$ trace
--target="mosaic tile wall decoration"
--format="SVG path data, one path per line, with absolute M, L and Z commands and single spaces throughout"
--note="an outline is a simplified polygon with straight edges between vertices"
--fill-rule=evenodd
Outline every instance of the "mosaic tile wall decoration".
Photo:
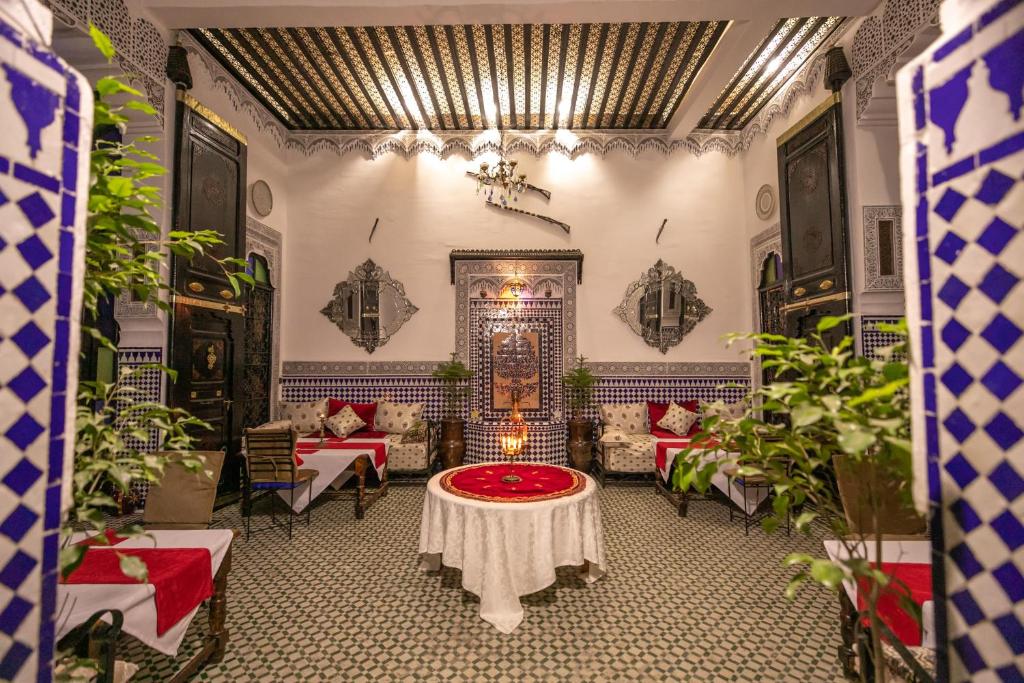
M 915 453 L 919 468 L 927 471 L 927 496 L 931 506 L 937 563 L 934 569 L 939 679 L 1024 681 L 1024 461 L 1024 285 L 1024 236 L 1024 1 L 990 0 L 942 5 L 943 37 L 900 71 L 898 83 L 905 232 L 908 272 L 908 311 L 914 346 L 913 397 L 920 409 L 915 412 Z
M 877 323 L 896 324 L 900 318 L 891 316 L 861 316 L 859 325 L 860 337 L 860 354 L 866 356 L 873 356 L 876 349 L 893 345 L 899 341 L 898 336 L 891 333 L 882 332 L 877 329 Z
M 69 494 L 73 428 L 74 384 L 77 372 L 85 199 L 88 183 L 88 153 L 92 114 L 90 84 L 47 49 L 53 19 L 34 3 L 7 3 L 0 15 L 0 123 L 6 133 L 0 137 L 0 456 L 0 680 L 47 681 L 52 675 L 59 539 L 62 505 Z

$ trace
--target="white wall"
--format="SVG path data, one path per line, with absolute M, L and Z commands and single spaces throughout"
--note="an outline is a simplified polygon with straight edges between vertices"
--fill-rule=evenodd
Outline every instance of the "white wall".
M 698 159 L 684 152 L 667 157 L 651 152 L 636 158 L 614 152 L 604 159 L 588 154 L 572 160 L 555 153 L 538 159 L 518 154 L 520 166 L 532 183 L 552 191 L 550 204 L 531 192 L 521 196 L 518 206 L 565 221 L 573 227 L 571 236 L 544 222 L 487 207 L 475 192 L 475 181 L 464 174 L 478 164 L 464 157 L 439 158 L 422 154 L 409 159 L 389 154 L 373 161 L 353 155 L 292 156 L 288 161 L 289 222 L 284 290 L 282 358 L 289 360 L 370 360 L 319 312 L 332 295 L 333 286 L 369 256 L 403 283 L 418 312 L 387 345 L 374 352 L 372 360 L 442 359 L 454 347 L 454 289 L 449 283 L 449 251 L 464 248 L 578 248 L 584 252 L 583 284 L 578 290 L 579 350 L 593 360 L 680 361 L 737 360 L 736 352 L 725 349 L 719 338 L 726 332 L 749 329 L 750 307 L 746 293 L 748 259 L 741 207 L 736 200 L 743 187 L 741 161 L 713 153 Z M 660 257 L 694 282 L 700 295 L 714 310 L 684 341 L 665 355 L 647 346 L 612 313 L 629 284 Z M 381 220 L 372 244 L 366 241 L 376 216 Z M 662 219 L 669 219 L 660 244 L 654 242 Z

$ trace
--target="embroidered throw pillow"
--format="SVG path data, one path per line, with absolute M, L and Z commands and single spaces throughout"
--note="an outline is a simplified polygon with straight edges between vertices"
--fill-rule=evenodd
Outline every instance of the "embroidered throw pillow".
M 622 404 L 604 404 L 600 406 L 601 418 L 606 427 L 616 427 L 628 434 L 643 434 L 648 432 L 647 419 L 647 403 L 624 403 Z
M 416 420 L 408 430 L 402 434 L 401 443 L 405 444 L 410 443 L 424 443 L 427 439 L 427 423 L 422 420 Z
M 394 403 L 385 401 L 378 404 L 375 420 L 375 430 L 396 434 L 403 434 L 411 428 L 415 422 L 421 418 L 424 408 L 423 403 L 409 404 Z
M 668 410 L 665 415 L 657 424 L 657 426 L 670 431 L 678 435 L 683 436 L 687 435 L 696 422 L 698 417 L 697 414 L 690 411 L 673 402 L 669 406 Z
M 346 406 L 337 413 L 326 420 L 325 427 L 337 436 L 343 438 L 367 425 L 356 413 L 351 406 Z
M 306 403 L 292 403 L 286 402 L 281 404 L 281 420 L 291 420 L 293 428 L 301 434 L 309 434 L 320 429 L 319 414 L 326 414 L 329 400 L 325 398 L 318 401 Z
M 372 430 L 375 420 L 375 415 L 377 408 L 377 403 L 353 403 L 333 398 L 330 398 L 328 402 L 328 416 L 333 416 L 342 410 L 346 405 L 351 407 L 355 412 L 366 424 L 368 428 Z

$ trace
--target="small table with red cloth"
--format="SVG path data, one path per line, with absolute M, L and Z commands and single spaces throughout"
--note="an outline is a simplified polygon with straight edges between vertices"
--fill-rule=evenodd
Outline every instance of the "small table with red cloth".
M 297 513 L 303 511 L 311 499 L 315 499 L 329 487 L 338 490 L 354 475 L 358 478 L 356 501 L 356 518 L 362 519 L 367 508 L 379 497 L 386 495 L 388 483 L 387 471 L 388 446 L 386 433 L 366 430 L 361 430 L 343 439 L 326 432 L 322 443 L 318 433 L 297 438 L 295 447 L 296 463 L 300 468 L 317 470 L 317 477 L 298 486 L 292 498 L 291 491 L 279 490 L 279 494 L 286 503 L 293 501 L 292 508 Z M 379 485 L 375 493 L 366 493 L 366 475 L 371 466 L 377 474 Z M 312 488 L 307 494 L 306 486 Z
M 69 582 L 58 584 L 56 625 L 58 640 L 98 611 L 103 609 L 120 611 L 124 615 L 123 631 L 165 655 L 175 657 L 188 628 L 204 600 L 210 599 L 210 631 L 201 650 L 175 678 L 185 680 L 207 660 L 219 661 L 226 647 L 228 634 L 225 628 L 227 574 L 230 570 L 230 550 L 234 532 L 228 529 L 208 530 L 153 530 L 148 537 L 112 539 L 113 545 L 90 544 L 83 566 L 70 575 Z M 118 573 L 115 551 L 134 554 L 147 563 L 152 583 L 139 583 Z M 76 534 L 71 542 L 82 542 L 87 538 L 86 534 Z M 201 555 L 206 566 L 201 568 L 196 562 Z
M 428 481 L 421 523 L 419 550 L 423 570 L 436 571 L 443 565 L 462 570 L 462 587 L 480 597 L 480 616 L 504 633 L 511 633 L 522 621 L 525 615 L 518 597 L 542 590 L 555 582 L 557 566 L 583 566 L 583 579 L 591 584 L 606 573 L 603 531 L 596 483 L 587 475 L 564 467 L 541 464 L 484 463 L 445 470 Z M 520 483 L 505 483 L 501 478 L 511 473 L 520 477 Z M 458 599 L 452 599 L 452 609 L 457 609 Z
M 934 623 L 934 605 L 931 592 L 931 541 L 924 538 L 882 540 L 882 570 L 896 581 L 883 595 L 878 604 L 880 618 L 904 645 L 935 648 Z M 866 604 L 859 592 L 866 587 L 849 580 L 844 582 L 844 590 L 840 597 L 844 648 L 849 649 L 844 667 L 852 667 L 853 653 L 853 629 L 858 614 L 853 609 L 866 610 Z M 870 539 L 863 543 L 851 541 L 854 556 L 876 563 L 876 544 Z M 840 561 L 852 555 L 839 540 L 827 540 L 823 543 L 831 561 Z M 921 609 L 921 624 L 917 623 L 901 606 L 897 593 L 906 593 Z

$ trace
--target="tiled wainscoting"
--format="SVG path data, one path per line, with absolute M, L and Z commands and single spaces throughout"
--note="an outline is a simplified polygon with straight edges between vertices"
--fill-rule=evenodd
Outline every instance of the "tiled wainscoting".
M 342 363 L 286 362 L 281 382 L 281 400 L 288 402 L 314 401 L 328 396 L 358 402 L 376 401 L 384 398 L 398 402 L 421 402 L 426 404 L 425 417 L 438 420 L 441 415 L 442 399 L 440 383 L 428 374 L 437 363 L 419 361 L 396 363 Z M 708 402 L 720 399 L 729 402 L 741 400 L 750 390 L 749 363 L 593 363 L 592 367 L 602 378 L 595 391 L 595 403 L 698 400 Z M 564 425 L 550 424 L 536 425 L 531 434 L 531 456 L 525 459 L 566 464 L 564 445 Z M 466 433 L 468 462 L 484 461 L 497 456 L 496 445 L 486 429 L 469 424 Z M 590 416 L 596 418 L 597 412 L 594 408 Z
M 899 341 L 899 337 L 893 333 L 882 332 L 877 329 L 877 323 L 890 324 L 896 324 L 900 318 L 892 316 L 864 316 L 860 320 L 859 330 L 860 336 L 860 351 L 863 356 L 873 356 L 876 349 L 893 345 Z

